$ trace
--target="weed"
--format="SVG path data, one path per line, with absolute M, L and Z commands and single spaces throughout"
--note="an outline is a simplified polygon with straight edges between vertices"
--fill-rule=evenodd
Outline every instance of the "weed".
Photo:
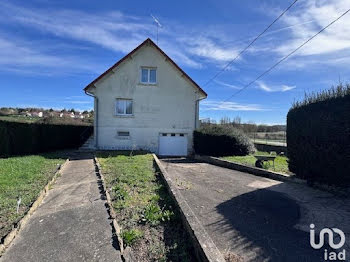
M 141 230 L 137 229 L 132 229 L 128 230 L 122 231 L 121 235 L 124 243 L 127 246 L 131 246 L 139 239 L 143 237 L 143 232 Z
M 144 221 L 145 221 L 153 226 L 157 225 L 161 222 L 163 222 L 170 221 L 172 217 L 174 214 L 174 212 L 169 210 L 164 210 L 159 207 L 160 206 L 153 203 L 152 203 L 148 205 L 147 205 L 144 211 L 143 220 Z

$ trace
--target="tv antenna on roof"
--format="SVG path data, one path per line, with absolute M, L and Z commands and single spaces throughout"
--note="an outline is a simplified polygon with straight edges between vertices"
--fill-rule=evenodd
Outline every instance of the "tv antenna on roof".
M 159 27 L 163 27 L 162 26 L 157 18 L 151 14 L 151 16 L 156 24 L 157 28 L 157 36 L 156 41 L 158 46 L 158 33 Z

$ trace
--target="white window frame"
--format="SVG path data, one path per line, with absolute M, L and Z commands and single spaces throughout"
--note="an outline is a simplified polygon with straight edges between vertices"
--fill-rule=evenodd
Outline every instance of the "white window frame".
M 152 85 L 156 85 L 157 83 L 157 78 L 158 80 L 157 73 L 157 68 L 155 67 L 141 67 L 140 72 L 140 83 L 145 84 Z M 144 69 L 148 71 L 147 76 L 147 82 L 142 81 L 142 70 L 144 70 Z M 151 70 L 155 70 L 156 74 L 155 77 L 155 79 L 156 77 L 155 82 L 150 82 L 150 78 Z
M 121 98 L 117 98 L 115 104 L 115 115 L 118 116 L 133 116 L 133 100 L 131 99 Z M 123 109 L 124 109 L 124 112 L 122 113 L 118 113 L 118 101 L 131 101 L 131 105 L 132 105 L 131 109 L 131 113 L 126 113 L 126 108 L 127 110 L 126 103 L 123 105 L 125 105 Z

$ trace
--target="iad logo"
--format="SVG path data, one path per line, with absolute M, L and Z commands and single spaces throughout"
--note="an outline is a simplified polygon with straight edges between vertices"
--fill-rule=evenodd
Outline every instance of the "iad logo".
M 324 241 L 326 233 L 328 236 L 328 242 L 329 246 L 333 249 L 338 249 L 342 248 L 345 243 L 345 234 L 340 229 L 336 228 L 325 228 L 320 231 L 319 239 L 319 243 L 317 245 L 315 238 L 315 229 L 314 231 L 315 226 L 314 224 L 310 224 L 310 245 L 315 249 L 319 249 L 323 247 L 324 245 Z M 346 251 L 344 248 L 343 250 L 338 252 L 334 251 L 328 252 L 326 248 L 324 251 L 324 259 L 325 261 L 330 260 L 344 260 L 345 262 L 346 256 Z M 338 234 L 340 237 L 339 243 L 334 243 L 334 233 Z

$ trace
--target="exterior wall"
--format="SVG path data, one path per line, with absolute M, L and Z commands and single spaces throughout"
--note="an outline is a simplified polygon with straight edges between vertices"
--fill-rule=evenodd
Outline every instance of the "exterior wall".
M 198 123 L 198 107 L 195 102 L 200 98 L 199 92 L 189 80 L 182 76 L 180 72 L 157 51 L 154 47 L 146 45 L 128 59 L 121 64 L 111 73 L 95 84 L 96 88 L 94 94 L 98 101 L 96 129 L 97 137 L 97 147 L 101 149 L 143 149 L 158 153 L 159 133 L 185 133 L 188 137 L 188 150 L 190 154 L 192 150 L 192 133 Z M 133 99 L 133 116 L 116 116 L 115 112 L 116 98 Z M 140 83 L 140 71 L 142 66 L 153 67 L 157 67 L 157 85 L 146 85 Z M 130 139 L 118 138 L 117 131 L 130 131 Z

